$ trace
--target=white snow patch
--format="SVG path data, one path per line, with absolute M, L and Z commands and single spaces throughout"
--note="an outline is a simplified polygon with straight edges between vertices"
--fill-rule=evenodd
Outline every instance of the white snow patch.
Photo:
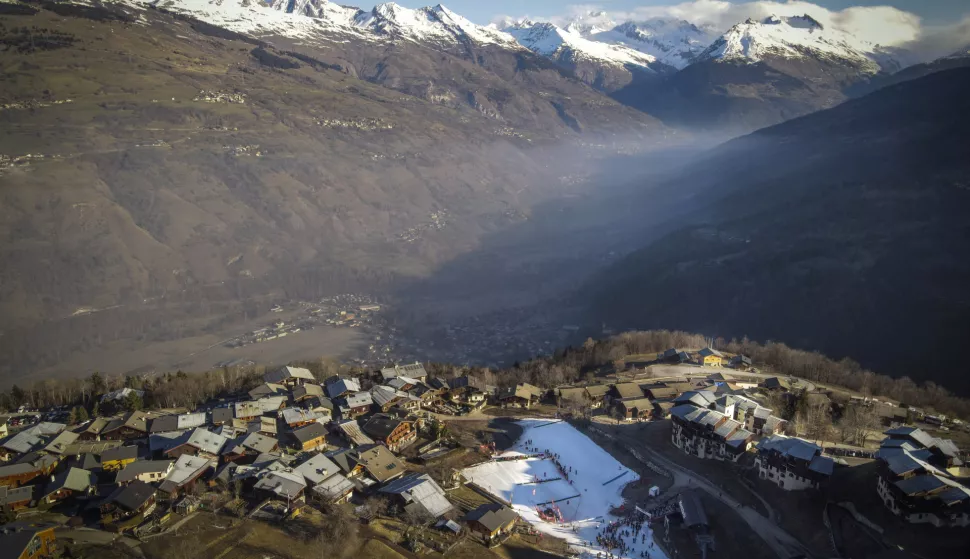
M 540 483 L 534 481 L 561 477 L 552 459 L 537 457 L 505 461 L 493 461 L 462 470 L 464 477 L 512 506 L 523 519 L 545 534 L 564 539 L 578 551 L 593 557 L 600 551 L 605 558 L 605 550 L 595 543 L 601 527 L 618 520 L 609 510 L 623 506 L 622 489 L 626 484 L 639 479 L 636 473 L 627 468 L 587 437 L 564 421 L 550 425 L 546 419 L 526 419 L 519 422 L 525 430 L 513 448 L 500 457 L 521 456 L 534 453 L 533 448 L 558 456 L 559 463 L 565 468 L 571 468 L 569 479 Z M 646 534 L 646 543 L 641 543 L 641 537 L 628 537 L 629 550 L 624 557 L 639 559 L 641 551 L 648 551 L 653 559 L 667 559 L 660 548 L 653 544 L 653 534 L 645 524 L 642 534 Z M 543 521 L 539 517 L 537 505 L 554 501 L 564 519 L 562 524 Z
M 571 59 L 588 59 L 619 66 L 634 65 L 646 68 L 656 61 L 656 57 L 619 44 L 610 44 L 587 39 L 578 33 L 561 28 L 549 23 L 536 23 L 529 21 L 521 21 L 503 30 L 512 36 L 522 45 L 538 54 L 552 58 Z

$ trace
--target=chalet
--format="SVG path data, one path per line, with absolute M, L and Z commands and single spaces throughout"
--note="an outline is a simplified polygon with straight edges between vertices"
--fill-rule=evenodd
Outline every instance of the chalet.
M 614 402 L 619 400 L 631 398 L 640 398 L 644 397 L 644 394 L 637 383 L 617 383 L 611 387 L 609 395 Z
M 300 502 L 304 500 L 303 493 L 307 486 L 306 481 L 302 475 L 290 470 L 272 470 L 263 474 L 253 488 L 255 493 L 264 498 L 273 498 L 282 499 L 288 502 Z
M 684 392 L 672 400 L 677 405 L 685 404 L 705 409 L 710 407 L 715 403 L 716 398 L 713 392 L 704 390 L 699 391 L 694 390 Z
M 685 452 L 702 458 L 735 461 L 751 446 L 755 434 L 744 429 L 742 424 L 717 411 L 697 407 L 684 403 L 672 408 L 670 413 L 672 421 L 671 439 L 673 444 Z
M 652 400 L 672 400 L 677 397 L 680 393 L 674 388 L 662 383 L 658 385 L 652 385 L 643 390 L 645 395 Z
M 249 398 L 252 400 L 257 400 L 264 397 L 271 396 L 285 395 L 288 391 L 287 387 L 282 384 L 272 383 L 264 383 L 254 388 L 248 392 Z
M 647 419 L 652 416 L 654 409 L 653 403 L 649 398 L 641 397 L 628 398 L 619 400 L 615 402 L 616 410 L 627 420 L 638 420 Z
M 345 397 L 351 394 L 360 392 L 361 388 L 360 383 L 355 379 L 347 379 L 341 378 L 335 382 L 328 384 L 326 387 L 327 396 L 333 399 Z
M 405 511 L 419 518 L 437 519 L 455 509 L 447 499 L 443 490 L 428 474 L 413 473 L 389 483 L 380 489 L 380 493 L 390 496 L 392 502 L 396 501 Z
M 352 419 L 369 413 L 373 404 L 371 393 L 367 392 L 358 392 L 352 394 L 346 395 L 342 400 L 339 408 L 341 417 L 345 419 Z
M 195 428 L 184 441 L 164 452 L 165 456 L 172 458 L 178 458 L 184 455 L 197 456 L 206 459 L 214 459 L 218 457 L 222 449 L 229 440 L 226 436 L 211 432 L 203 428 Z
M 148 427 L 149 413 L 140 411 L 135 411 L 127 414 L 121 418 L 112 420 L 107 424 L 100 434 L 100 439 L 105 440 L 117 440 L 128 441 L 147 437 L 149 433 Z
M 78 434 L 70 431 L 63 431 L 55 436 L 47 445 L 43 447 L 43 451 L 52 454 L 63 456 L 67 453 L 68 448 L 78 439 Z
M 309 383 L 316 383 L 316 379 L 308 369 L 297 367 L 285 366 L 274 370 L 264 373 L 264 381 L 269 384 L 279 384 L 292 387 Z
M 751 358 L 742 354 L 738 354 L 730 360 L 730 367 L 740 371 L 747 371 L 753 368 L 752 362 Z
M 331 476 L 335 475 L 340 473 L 340 468 L 332 461 L 323 454 L 316 454 L 291 469 L 296 472 L 302 475 L 306 481 L 308 485 L 315 485 L 321 483 Z
M 382 412 L 385 412 L 399 403 L 408 399 L 408 395 L 389 386 L 378 385 L 372 388 L 370 394 L 374 407 L 378 409 Z
M 97 486 L 97 476 L 93 473 L 77 468 L 69 468 L 54 477 L 53 481 L 45 487 L 40 499 L 49 505 L 75 496 L 89 496 L 95 493 Z
M 291 435 L 295 441 L 297 448 L 304 451 L 315 450 L 326 447 L 327 442 L 326 439 L 327 431 L 325 427 L 318 423 L 312 423 L 304 427 L 294 430 Z
M 667 401 L 654 400 L 652 401 L 654 408 L 652 417 L 656 419 L 665 419 L 670 417 L 670 412 L 675 405 L 673 402 Z
M 720 367 L 723 365 L 724 355 L 719 351 L 709 347 L 700 350 L 698 353 L 697 363 L 702 366 L 709 367 Z
M 212 468 L 213 461 L 205 457 L 182 454 L 178 459 L 159 486 L 159 491 L 173 497 L 182 494 L 192 488 L 199 479 Z
M 662 363 L 675 364 L 688 363 L 690 360 L 689 355 L 684 351 L 674 348 L 670 348 L 662 352 L 657 354 L 657 361 Z
M 322 397 L 312 397 L 301 401 L 301 405 L 305 408 L 315 413 L 319 416 L 328 420 L 333 417 L 334 403 L 328 398 L 320 396 Z
M 3 442 L 2 446 L 8 459 L 15 456 L 26 454 L 44 447 L 51 436 L 36 427 L 40 427 L 37 425 L 24 430 L 9 438 Z
M 118 487 L 100 504 L 101 519 L 103 524 L 107 524 L 139 515 L 146 516 L 155 509 L 155 497 L 156 491 L 154 487 L 141 481 L 135 481 L 127 485 Z
M 315 384 L 306 384 L 294 387 L 291 393 L 291 397 L 296 404 L 313 398 L 322 398 L 325 396 L 324 389 L 322 386 Z
M 334 430 L 338 433 L 352 446 L 362 446 L 375 444 L 375 442 L 362 431 L 356 420 L 344 420 L 334 424 Z
M 153 420 L 150 425 L 149 432 L 151 434 L 179 431 L 179 415 L 166 415 L 164 416 L 158 417 Z
M 770 414 L 771 410 L 762 406 L 752 399 L 740 395 L 731 394 L 718 396 L 711 405 L 706 406 L 727 415 L 733 419 L 739 421 L 744 424 L 746 429 L 758 433 L 765 433 L 765 427 L 772 416 Z M 772 428 L 768 431 L 777 432 L 785 426 L 783 421 L 776 417 L 772 422 Z
M 182 414 L 177 416 L 177 420 L 178 430 L 187 430 L 205 426 L 207 423 L 207 414 L 203 412 L 199 413 Z
M 319 502 L 329 504 L 336 504 L 349 501 L 352 496 L 355 486 L 350 480 L 341 474 L 337 473 L 327 478 L 321 482 L 313 486 L 311 496 Z
M 309 410 L 298 408 L 286 408 L 279 413 L 284 423 L 291 429 L 302 427 L 317 422 L 318 417 L 315 413 Z
M 85 441 L 96 441 L 100 440 L 100 434 L 108 424 L 110 420 L 107 418 L 99 417 L 92 420 L 80 429 L 76 431 L 78 434 L 78 440 Z
M 55 540 L 54 526 L 45 525 L 41 526 L 17 523 L 11 523 L 0 527 L 0 549 L 4 558 L 17 559 L 47 559 L 59 555 L 59 550 Z
M 772 391 L 781 391 L 786 392 L 790 390 L 791 386 L 791 382 L 786 379 L 781 379 L 777 377 L 770 377 L 763 380 L 760 384 L 761 387 Z
M 212 408 L 210 415 L 210 423 L 215 426 L 231 425 L 233 421 L 233 410 L 228 407 Z
M 403 376 L 399 376 L 387 381 L 386 385 L 390 387 L 403 392 L 406 392 L 421 383 L 418 380 Z
M 822 448 L 815 444 L 799 438 L 774 435 L 760 441 L 757 445 L 757 455 L 755 463 L 759 470 L 759 477 L 777 485 L 782 489 L 789 490 L 817 489 L 823 483 L 831 477 L 834 469 L 834 459 L 822 454 Z
M 59 457 L 41 453 L 31 452 L 21 457 L 14 463 L 0 466 L 0 484 L 12 487 L 18 487 L 27 483 L 36 478 L 50 475 L 60 461 Z
M 518 516 L 512 509 L 504 505 L 496 503 L 486 503 L 473 510 L 469 511 L 462 519 L 468 526 L 470 531 L 482 537 L 486 542 L 490 542 L 512 531 Z
M 497 393 L 496 398 L 503 407 L 516 407 L 526 409 L 539 402 L 542 394 L 542 390 L 530 384 L 522 383 L 513 387 L 509 387 Z
M 396 365 L 392 367 L 382 369 L 380 373 L 382 378 L 385 382 L 393 378 L 402 376 L 421 381 L 428 377 L 427 372 L 422 364 L 417 362 L 409 365 Z
M 934 438 L 918 429 L 910 428 L 899 428 L 888 431 L 889 437 L 884 440 L 876 456 L 880 460 L 877 481 L 877 492 L 886 507 L 894 514 L 911 523 L 926 523 L 937 527 L 950 526 L 967 527 L 970 523 L 970 488 L 953 477 L 945 467 L 948 463 L 958 467 L 963 464 L 958 458 L 949 456 L 952 442 Z
M 274 414 L 285 407 L 288 402 L 288 396 L 282 395 L 277 395 L 275 396 L 268 396 L 261 398 L 256 401 L 260 408 L 263 414 Z
M 349 478 L 356 478 L 364 473 L 364 466 L 358 461 L 359 451 L 355 449 L 339 449 L 337 450 L 328 452 L 324 455 L 337 465 L 345 476 Z
M 592 409 L 597 409 L 603 406 L 610 389 L 609 385 L 593 385 L 585 387 L 586 394 L 588 403 Z
M 259 418 L 263 413 L 262 407 L 258 401 L 246 401 L 242 402 L 238 402 L 234 404 L 234 418 L 247 421 Z
M 174 467 L 174 460 L 140 460 L 128 465 L 116 474 L 115 483 L 119 485 L 123 485 L 137 481 L 141 481 L 147 483 L 154 483 L 159 482 L 165 479 Z
M 5 485 L 0 485 L 0 511 L 16 512 L 30 507 L 33 497 L 34 486 L 13 487 L 9 487 Z
M 405 474 L 405 469 L 404 465 L 396 456 L 383 446 L 376 445 L 368 449 L 357 452 L 357 461 L 363 468 L 367 475 L 379 483 L 385 483 L 398 477 Z
M 364 424 L 363 431 L 377 442 L 383 444 L 393 452 L 398 452 L 403 448 L 417 440 L 417 433 L 413 428 L 413 424 L 409 421 L 398 419 L 385 414 L 376 414 Z
M 571 388 L 559 388 L 557 392 L 557 402 L 560 407 L 564 407 L 570 405 L 587 406 L 585 389 L 580 387 L 573 387 Z
M 134 462 L 138 459 L 138 446 L 122 446 L 104 451 L 101 455 L 101 465 L 103 470 L 108 472 L 117 471 Z

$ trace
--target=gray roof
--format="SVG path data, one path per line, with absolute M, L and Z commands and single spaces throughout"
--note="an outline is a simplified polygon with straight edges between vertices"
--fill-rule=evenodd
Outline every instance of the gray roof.
M 712 348 L 707 347 L 700 350 L 698 354 L 703 357 L 714 355 L 712 356 L 723 357 L 723 354 L 719 351 Z
M 349 408 L 354 408 L 372 405 L 373 400 L 370 392 L 358 392 L 357 393 L 346 395 L 345 400 L 346 406 Z
M 191 434 L 185 443 L 198 449 L 199 451 L 214 455 L 218 455 L 224 445 L 228 442 L 228 438 L 219 434 L 211 432 L 203 428 L 196 428 Z
M 169 432 L 151 434 L 149 438 L 149 448 L 151 452 L 167 451 L 187 442 L 191 434 L 189 431 L 171 431 Z
M 28 429 L 20 432 L 6 440 L 3 444 L 3 448 L 20 453 L 26 453 L 36 448 L 39 448 L 44 445 L 45 440 L 41 434 Z
M 138 455 L 138 446 L 123 446 L 107 450 L 101 453 L 101 462 L 116 460 L 126 460 L 137 459 Z
M 270 471 L 258 480 L 253 489 L 269 491 L 277 495 L 282 498 L 293 499 L 297 498 L 306 487 L 306 482 L 302 475 L 296 472 L 290 471 Z
M 292 392 L 292 396 L 297 399 L 305 397 L 322 397 L 324 394 L 324 389 L 322 386 L 315 384 L 303 384 L 305 385 L 294 387 Z
M 145 504 L 149 499 L 155 495 L 155 488 L 148 484 L 139 480 L 136 480 L 131 483 L 115 490 L 106 500 L 112 502 L 129 511 L 135 511 Z
M 493 532 L 510 523 L 516 520 L 518 516 L 511 508 L 497 503 L 486 503 L 473 510 L 469 511 L 462 520 L 469 522 L 477 522 L 481 524 L 489 531 Z
M 357 422 L 353 420 L 346 420 L 336 424 L 337 427 L 348 441 L 359 446 L 374 444 L 375 441 L 373 440 L 364 433 Z
M 179 457 L 174 466 L 160 486 L 160 489 L 170 493 L 197 478 L 213 465 L 207 458 L 192 456 L 185 453 Z
M 97 484 L 97 477 L 94 473 L 78 468 L 71 468 L 55 476 L 52 482 L 46 487 L 42 496 L 45 497 L 56 491 L 63 489 L 79 492 L 85 492 L 89 489 Z
M 700 391 L 692 390 L 683 393 L 673 400 L 676 404 L 689 403 L 701 408 L 705 408 L 716 401 L 716 395 L 710 391 Z
M 354 489 L 354 484 L 341 474 L 335 473 L 313 487 L 313 491 L 321 495 L 324 499 L 331 500 L 339 499 Z
M 179 430 L 179 416 L 175 415 L 168 415 L 156 418 L 152 422 L 150 428 L 150 433 L 159 433 L 175 431 Z
M 760 441 L 758 445 L 759 451 L 775 451 L 783 455 L 804 461 L 811 462 L 816 456 L 821 454 L 822 450 L 819 446 L 806 440 L 795 437 L 789 437 L 782 435 L 773 435 Z
M 689 527 L 702 526 L 708 526 L 708 521 L 701 502 L 694 490 L 690 489 L 681 492 L 678 498 L 678 504 L 685 525 Z
M 268 383 L 280 383 L 292 379 L 298 379 L 311 381 L 315 382 L 315 378 L 308 369 L 297 367 L 286 366 L 264 373 L 264 380 Z
M 746 441 L 755 436 L 753 433 L 744 429 L 739 429 L 735 431 L 725 439 L 726 443 L 731 446 L 738 447 Z
M 227 423 L 231 423 L 233 419 L 233 414 L 232 409 L 225 407 L 216 408 L 211 411 L 211 420 L 213 424 Z
M 834 459 L 828 456 L 818 455 L 812 459 L 809 465 L 809 469 L 818 473 L 825 475 L 832 475 L 834 468 Z
M 163 473 L 168 471 L 173 464 L 174 460 L 139 460 L 125 466 L 122 470 L 118 472 L 115 479 L 115 483 L 123 483 L 135 480 L 138 475 L 150 473 Z
M 3 506 L 15 503 L 32 500 L 34 487 L 32 486 L 24 486 L 16 488 L 5 486 L 0 486 L 0 506 Z
M 202 426 L 206 424 L 206 413 L 201 413 L 183 414 L 177 416 L 178 430 L 186 429 L 190 429 Z
M 314 421 L 318 416 L 312 411 L 300 408 L 287 408 L 281 411 L 284 422 L 290 425 L 297 423 L 302 423 Z
M 742 427 L 742 424 L 734 420 L 729 419 L 722 424 L 722 425 L 715 429 L 715 433 L 723 438 L 727 438 L 730 435 L 736 430 Z
M 269 396 L 261 398 L 256 402 L 260 406 L 262 413 L 270 412 L 274 412 L 278 410 L 285 404 L 288 399 L 286 395 L 281 396 L 277 395 L 278 396 Z
M 416 503 L 433 518 L 437 518 L 452 510 L 452 506 L 445 496 L 444 491 L 433 480 L 428 474 L 412 474 L 389 483 L 384 487 L 380 489 L 380 493 L 393 494 L 402 497 L 406 503 Z
M 240 442 L 240 446 L 258 453 L 272 452 L 278 445 L 278 440 L 255 432 L 246 435 Z
M 304 476 L 308 483 L 313 484 L 321 483 L 329 477 L 340 472 L 339 467 L 332 461 L 323 454 L 317 454 L 292 469 Z
M 355 379 L 341 379 L 336 382 L 329 384 L 326 388 L 327 395 L 332 398 L 338 397 L 347 393 L 359 392 L 361 389 L 359 382 Z
M 270 383 L 263 383 L 248 392 L 249 397 L 255 400 L 262 397 L 284 393 L 287 391 L 286 387 L 280 384 Z
M 68 447 L 78 439 L 79 435 L 76 433 L 69 431 L 64 431 L 60 433 L 44 447 L 44 451 L 54 454 L 63 455 L 67 454 Z
M 318 423 L 313 423 L 295 430 L 291 434 L 301 443 L 305 443 L 322 436 L 325 436 L 327 432 L 326 428 L 322 425 Z

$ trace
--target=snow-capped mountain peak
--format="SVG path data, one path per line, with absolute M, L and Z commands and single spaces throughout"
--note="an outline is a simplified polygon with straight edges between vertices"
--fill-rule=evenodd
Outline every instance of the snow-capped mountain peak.
M 655 57 L 660 63 L 677 69 L 681 69 L 691 63 L 695 57 L 706 49 L 717 35 L 711 28 L 698 26 L 683 20 L 657 18 L 639 22 L 629 21 L 616 26 L 609 30 L 600 32 L 588 37 L 593 40 L 615 44 L 622 44 Z
M 879 47 L 834 28 L 827 28 L 808 15 L 790 17 L 773 15 L 760 20 L 749 19 L 734 26 L 698 56 L 698 60 L 729 60 L 753 63 L 772 58 L 800 58 L 813 57 L 830 60 L 841 60 L 858 66 L 862 72 L 876 73 L 885 68 L 893 68 L 897 64 L 888 58 Z
M 482 44 L 498 43 L 503 44 L 514 44 L 514 39 L 509 35 L 490 27 L 477 25 L 440 4 L 435 6 L 416 9 L 409 9 L 393 3 L 385 3 L 377 6 L 370 12 L 357 16 L 356 25 L 363 28 L 368 28 L 381 34 L 408 38 L 418 40 L 453 41 L 467 38 Z
M 548 22 L 532 22 L 524 19 L 504 29 L 504 31 L 512 36 L 522 45 L 540 55 L 563 61 L 576 62 L 586 60 L 614 66 L 624 67 L 633 66 L 643 69 L 650 69 L 657 59 L 650 55 L 625 46 L 595 41 L 584 38 L 581 34 L 555 25 Z

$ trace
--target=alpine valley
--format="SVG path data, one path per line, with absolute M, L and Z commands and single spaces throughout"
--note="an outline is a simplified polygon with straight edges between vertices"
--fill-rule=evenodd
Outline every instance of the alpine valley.
M 610 321 L 571 298 L 584 286 L 601 302 L 605 285 L 625 294 L 642 279 L 644 246 L 683 227 L 672 220 L 691 211 L 699 197 L 718 192 L 714 174 L 687 173 L 693 162 L 725 161 L 749 143 L 738 142 L 706 152 L 721 141 L 834 107 L 872 127 L 886 113 L 851 103 L 875 99 L 903 110 L 917 95 L 905 85 L 952 74 L 970 63 L 966 50 L 940 60 L 915 60 L 913 54 L 875 45 L 802 14 L 749 19 L 724 30 L 673 18 L 618 22 L 596 13 L 562 24 L 520 19 L 481 26 L 441 5 L 412 10 L 389 2 L 366 10 L 321 0 L 0 0 L 0 314 L 0 376 L 11 383 L 33 376 L 210 366 L 228 356 L 273 362 L 279 356 L 224 349 L 236 335 L 265 326 L 277 304 L 303 318 L 320 299 L 353 292 L 386 303 L 380 332 L 347 331 L 340 338 L 305 343 L 302 357 L 331 351 L 365 359 L 448 357 L 468 362 L 507 362 L 547 350 L 576 330 L 567 320 Z M 636 328 L 636 308 L 623 313 L 603 302 L 626 325 Z M 789 141 L 798 127 L 758 134 Z M 798 330 L 798 339 L 811 346 L 817 339 Z M 446 340 L 462 352 L 445 355 Z M 839 345 L 833 350 L 848 355 L 856 348 Z M 908 135 L 898 145 L 919 141 Z

